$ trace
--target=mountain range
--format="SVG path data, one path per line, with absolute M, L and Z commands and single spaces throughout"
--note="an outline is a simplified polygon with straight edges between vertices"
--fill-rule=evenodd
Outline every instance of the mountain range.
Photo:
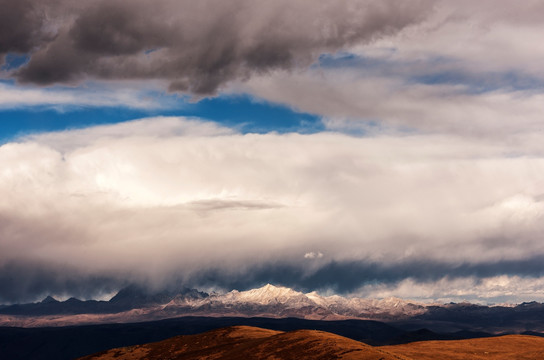
M 121 290 L 109 301 L 101 301 L 91 300 L 83 301 L 73 298 L 63 301 L 59 301 L 50 296 L 38 303 L 18 304 L 0 307 L 0 314 L 9 315 L 22 315 L 97 314 L 118 313 L 136 309 L 146 309 L 160 317 L 159 312 L 168 316 L 184 314 L 213 315 L 286 317 L 290 316 L 311 319 L 331 319 L 350 318 L 381 319 L 407 317 L 425 313 L 426 305 L 409 302 L 395 298 L 380 299 L 348 298 L 336 295 L 325 297 L 313 292 L 305 294 L 288 288 L 268 284 L 260 288 L 244 291 L 234 290 L 225 294 L 207 293 L 187 288 L 177 291 L 150 292 L 137 286 L 130 286 Z
M 329 296 L 321 296 L 315 292 L 303 293 L 289 288 L 267 284 L 263 287 L 246 291 L 235 290 L 222 294 L 205 292 L 186 288 L 176 291 L 151 292 L 133 285 L 123 289 L 108 301 L 87 300 L 83 301 L 73 298 L 61 302 L 49 296 L 40 302 L 5 306 L 0 308 L 0 325 L 19 326 L 79 325 L 81 324 L 146 321 L 186 316 L 294 318 L 320 320 L 335 320 L 352 319 L 375 320 L 394 324 L 410 330 L 415 330 L 424 327 L 443 332 L 464 331 L 483 331 L 495 333 L 504 332 L 544 331 L 544 304 L 535 302 L 516 305 L 489 306 L 466 303 L 428 304 L 406 301 L 398 298 L 370 299 L 352 297 L 348 298 L 337 295 Z

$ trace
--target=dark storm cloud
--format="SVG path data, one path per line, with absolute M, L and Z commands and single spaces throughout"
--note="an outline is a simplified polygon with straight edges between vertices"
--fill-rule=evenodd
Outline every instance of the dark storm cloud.
M 286 263 L 269 263 L 248 268 L 242 272 L 234 274 L 223 269 L 204 270 L 183 281 L 183 273 L 171 277 L 171 283 L 163 283 L 163 287 L 171 289 L 187 286 L 196 288 L 217 287 L 229 290 L 234 289 L 245 290 L 261 286 L 268 283 L 281 285 L 304 291 L 329 290 L 344 294 L 356 291 L 362 286 L 370 284 L 394 284 L 406 279 L 411 279 L 419 283 L 432 282 L 445 278 L 451 279 L 473 277 L 477 280 L 502 275 L 534 278 L 544 276 L 544 256 L 539 255 L 528 259 L 469 264 L 465 263 L 456 264 L 439 262 L 433 260 L 419 259 L 398 263 L 388 264 L 364 261 L 330 262 L 312 271 L 298 264 Z M 35 301 L 50 294 L 83 298 L 90 298 L 117 290 L 129 284 L 127 276 L 119 274 L 90 274 L 80 270 L 56 264 L 12 262 L 0 266 L 0 304 Z M 145 287 L 150 286 L 149 282 L 132 278 L 131 282 Z M 152 286 L 153 292 L 161 289 Z
M 0 55 L 10 52 L 26 53 L 33 50 L 34 47 L 39 45 L 45 41 L 51 40 L 45 28 L 45 15 L 44 8 L 38 2 L 30 0 L 0 0 Z
M 457 278 L 472 277 L 479 279 L 502 275 L 532 277 L 544 276 L 544 256 L 539 255 L 528 259 L 518 260 L 505 260 L 494 262 L 470 263 L 447 263 L 424 259 L 418 259 L 397 263 L 380 263 L 364 261 L 330 262 L 311 272 L 299 265 L 283 263 L 261 265 L 247 270 L 242 274 L 232 275 L 224 271 L 218 270 L 207 271 L 193 281 L 195 286 L 219 286 L 229 289 L 250 289 L 267 283 L 278 284 L 306 291 L 333 289 L 337 293 L 350 293 L 365 285 L 377 283 L 386 284 L 393 284 L 409 278 L 419 282 L 431 282 L 446 278 L 453 279 Z
M 90 275 L 73 268 L 56 264 L 16 261 L 18 262 L 10 262 L 0 265 L 0 304 L 21 303 L 36 301 L 49 295 L 76 297 L 82 299 L 95 297 L 118 289 L 126 284 L 114 276 L 100 275 Z
M 237 0 L 228 2 L 213 0 L 195 1 L 191 0 L 127 1 L 45 2 L 26 0 L 2 0 L 2 19 L 0 45 L 0 52 L 31 52 L 30 63 L 13 74 L 19 81 L 40 84 L 69 83 L 84 79 L 157 79 L 169 81 L 169 90 L 192 92 L 196 94 L 210 94 L 229 81 L 236 79 L 246 79 L 253 74 L 279 69 L 291 69 L 308 66 L 322 53 L 333 52 L 354 44 L 368 42 L 378 37 L 396 32 L 408 25 L 421 21 L 431 8 L 432 0 L 423 0 L 408 2 L 396 0 L 323 1 L 317 2 L 304 0 L 290 1 L 283 0 L 271 1 Z

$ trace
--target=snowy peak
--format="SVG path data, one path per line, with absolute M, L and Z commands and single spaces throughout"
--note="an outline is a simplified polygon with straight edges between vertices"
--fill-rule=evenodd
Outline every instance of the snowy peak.
M 331 299 L 320 296 L 316 291 L 315 291 L 305 294 L 306 297 L 317 305 L 320 306 L 325 307 L 325 308 L 329 306 L 332 301 L 331 300 Z
M 301 303 L 305 304 L 311 302 L 303 293 L 295 291 L 289 288 L 268 284 L 260 288 L 239 292 L 234 290 L 223 297 L 230 302 L 248 303 L 252 303 L 264 305 L 275 304 L 289 304 L 293 305 L 296 303 Z
M 424 305 L 410 303 L 396 298 L 388 298 L 379 300 L 373 299 L 355 298 L 336 295 L 323 297 L 314 291 L 306 294 L 286 287 L 267 284 L 259 288 L 243 291 L 233 290 L 224 294 L 212 294 L 208 297 L 197 299 L 185 299 L 181 301 L 175 300 L 165 305 L 164 309 L 179 315 L 191 313 L 220 315 L 290 317 L 297 317 L 311 319 L 337 319 L 344 318 L 379 319 L 400 318 L 424 313 L 426 309 Z
M 360 318 L 371 319 L 396 318 L 404 316 L 412 316 L 426 312 L 425 305 L 410 303 L 398 298 L 370 299 L 334 295 L 324 297 L 314 291 L 306 294 L 286 287 L 267 284 L 259 288 L 243 291 L 233 290 L 224 294 L 208 294 L 193 290 L 185 289 L 177 293 L 162 292 L 154 294 L 150 294 L 139 288 L 131 287 L 121 290 L 110 302 L 117 305 L 124 305 L 128 308 L 159 306 L 164 310 L 178 314 L 198 313 L 203 314 L 232 314 L 248 316 L 289 316 L 309 318 L 331 318 L 335 316 L 343 318 Z
M 286 300 L 292 297 L 297 297 L 303 294 L 286 287 L 279 287 L 269 284 L 263 286 L 263 287 L 242 292 L 240 294 L 241 297 L 256 302 L 266 302 Z
M 455 315 L 461 311 L 486 313 L 490 307 L 465 303 L 441 305 L 437 304 L 432 305 L 412 302 L 397 298 L 372 299 L 356 297 L 346 297 L 338 295 L 324 296 L 314 291 L 306 294 L 286 287 L 267 284 L 259 288 L 243 291 L 234 290 L 223 294 L 213 293 L 209 294 L 193 289 L 153 292 L 137 286 L 130 286 L 121 290 L 109 301 L 81 301 L 74 298 L 60 302 L 51 297 L 37 303 L 0 307 L 0 314 L 17 315 L 87 314 L 110 314 L 124 312 L 130 312 L 152 319 L 191 315 L 204 316 L 230 316 L 293 317 L 324 320 L 353 319 L 369 319 L 383 321 L 409 319 L 424 316 L 451 314 Z M 498 312 L 508 309 L 518 312 L 544 309 L 544 305 L 537 303 L 526 303 L 513 307 L 495 307 Z

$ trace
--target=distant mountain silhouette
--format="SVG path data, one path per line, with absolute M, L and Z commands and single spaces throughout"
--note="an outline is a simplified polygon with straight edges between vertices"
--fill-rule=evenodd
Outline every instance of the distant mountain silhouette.
M 152 292 L 136 285 L 132 285 L 121 290 L 108 302 L 114 308 L 123 309 L 127 310 L 158 305 L 166 304 L 177 298 L 187 299 L 191 300 L 202 299 L 208 297 L 208 293 L 201 292 L 195 289 L 184 288 L 178 291 L 168 290 L 157 292 Z
M 50 296 L 47 296 L 47 297 L 43 299 L 40 303 L 41 304 L 45 304 L 58 303 L 59 301 Z
M 39 302 L 26 304 L 17 304 L 8 306 L 0 307 L 0 314 L 13 315 L 29 315 L 34 316 L 68 314 L 99 314 L 118 313 L 131 310 L 151 307 L 168 303 L 174 299 L 181 298 L 191 300 L 202 299 L 209 295 L 194 289 L 183 288 L 177 291 L 171 291 L 151 292 L 141 287 L 133 285 L 122 289 L 111 299 L 107 301 L 88 300 L 84 301 L 75 298 L 71 298 L 65 301 L 59 301 L 50 296 Z

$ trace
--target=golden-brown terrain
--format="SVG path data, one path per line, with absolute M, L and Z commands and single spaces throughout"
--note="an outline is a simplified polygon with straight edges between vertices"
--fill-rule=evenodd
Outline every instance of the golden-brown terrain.
M 141 345 L 113 349 L 81 358 L 87 360 L 137 360 L 226 359 L 268 359 L 272 360 L 289 359 L 351 359 L 374 360 L 411 360 L 439 359 L 443 360 L 474 359 L 544 359 L 544 338 L 529 336 L 513 335 L 489 338 L 453 341 L 426 341 L 400 345 L 376 347 L 330 333 L 313 330 L 300 330 L 289 332 L 282 332 L 246 326 L 236 326 L 215 330 L 198 335 L 178 336 L 163 341 Z
M 382 350 L 357 341 L 326 332 L 311 330 L 301 330 L 289 332 L 283 332 L 244 326 L 236 326 L 220 329 L 197 335 L 179 336 L 162 341 L 148 344 L 115 349 L 84 357 L 82 359 L 105 360 L 109 359 L 122 360 L 130 360 L 205 359 L 291 359 L 295 360 L 304 359 L 349 359 L 380 360 L 407 359 L 401 356 L 389 354 Z
M 394 354 L 402 355 L 411 358 L 421 360 L 439 359 L 450 360 L 464 360 L 469 359 L 478 360 L 482 359 L 505 360 L 525 360 L 544 359 L 544 338 L 540 337 L 523 335 L 505 335 L 507 336 L 449 341 L 423 341 L 400 345 L 380 347 L 383 349 Z

